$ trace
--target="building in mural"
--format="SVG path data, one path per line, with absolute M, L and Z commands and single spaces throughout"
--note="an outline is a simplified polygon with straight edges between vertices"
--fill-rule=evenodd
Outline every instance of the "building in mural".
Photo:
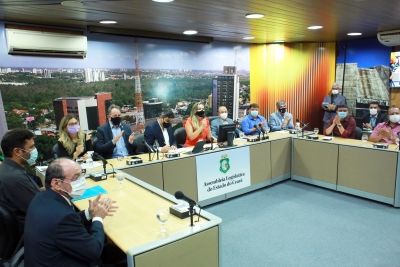
M 162 112 L 162 101 L 159 101 L 158 98 L 152 98 L 147 101 L 143 101 L 143 106 L 144 114 L 145 118 L 151 119 L 149 118 L 155 118 L 159 117 Z

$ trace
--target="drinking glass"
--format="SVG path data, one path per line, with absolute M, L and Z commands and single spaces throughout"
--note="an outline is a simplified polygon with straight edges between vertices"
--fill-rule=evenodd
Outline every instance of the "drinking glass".
M 240 137 L 241 144 L 243 144 L 244 132 L 240 132 L 239 135 L 239 139 Z
M 117 159 L 118 161 L 122 161 L 124 158 L 124 156 L 118 156 Z
M 122 189 L 123 188 L 122 183 L 123 182 L 125 178 L 125 174 L 122 172 L 118 171 L 116 174 L 116 178 L 117 180 L 120 184 L 118 188 L 118 189 Z
M 166 233 L 167 231 L 167 230 L 164 226 L 164 224 L 168 221 L 169 217 L 169 209 L 166 207 L 159 207 L 161 208 L 157 208 L 156 219 L 157 217 L 158 221 L 162 224 L 161 230 L 160 228 L 160 233 Z
M 366 143 L 366 142 L 368 139 L 368 135 L 364 134 L 363 136 L 362 134 L 362 140 L 364 143 L 364 147 Z
M 397 149 L 398 149 L 400 141 L 399 137 L 398 139 L 397 137 L 395 140 L 395 142 L 397 146 L 396 150 Z
M 314 134 L 318 134 L 319 130 L 319 128 L 314 128 Z
M 266 127 L 266 132 L 269 133 L 270 131 L 270 127 Z

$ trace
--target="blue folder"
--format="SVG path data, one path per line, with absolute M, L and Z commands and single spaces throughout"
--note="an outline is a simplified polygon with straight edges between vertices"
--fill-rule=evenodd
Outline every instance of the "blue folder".
M 73 202 L 76 201 L 88 198 L 94 197 L 98 195 L 100 194 L 98 193 L 107 194 L 107 192 L 104 188 L 99 185 L 89 188 L 87 188 L 83 195 L 81 197 L 72 199 Z

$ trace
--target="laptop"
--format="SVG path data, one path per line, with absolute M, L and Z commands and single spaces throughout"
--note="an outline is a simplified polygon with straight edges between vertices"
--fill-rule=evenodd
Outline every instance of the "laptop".
M 205 149 L 203 148 L 206 141 L 207 140 L 200 140 L 202 141 L 198 141 L 194 147 L 193 150 L 185 153 L 183 154 L 196 154 L 201 152 Z

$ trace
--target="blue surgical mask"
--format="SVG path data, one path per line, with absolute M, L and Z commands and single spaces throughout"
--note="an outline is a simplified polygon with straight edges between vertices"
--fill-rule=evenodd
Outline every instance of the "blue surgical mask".
M 258 116 L 258 111 L 254 110 L 251 111 L 251 116 L 256 117 Z
M 339 117 L 342 119 L 343 119 L 347 116 L 347 112 L 338 112 Z
M 26 160 L 29 165 L 30 165 L 36 162 L 36 160 L 38 156 L 38 152 L 36 148 L 34 150 L 30 151 L 30 156 L 30 158 L 28 159 L 23 158 L 25 157 L 19 156 L 23 159 Z M 24 152 L 29 152 L 29 151 L 26 150 L 21 148 L 21 150 L 26 151 Z

